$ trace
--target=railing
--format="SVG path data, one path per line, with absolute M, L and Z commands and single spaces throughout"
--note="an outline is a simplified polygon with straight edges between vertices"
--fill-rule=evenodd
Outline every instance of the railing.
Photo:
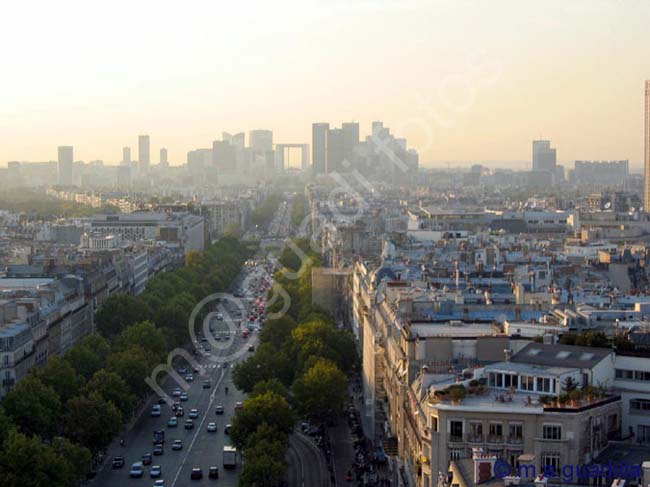
M 504 437 L 501 435 L 489 435 L 488 438 L 488 442 L 491 443 L 503 443 L 504 441 Z
M 457 435 L 449 434 L 449 442 L 453 442 L 460 443 L 464 442 L 463 436 L 461 435 Z
M 485 440 L 483 435 L 472 435 L 470 434 L 467 438 L 467 442 L 470 443 L 483 443 Z
M 507 439 L 507 443 L 512 444 L 519 444 L 523 443 L 523 437 L 521 436 L 509 436 Z

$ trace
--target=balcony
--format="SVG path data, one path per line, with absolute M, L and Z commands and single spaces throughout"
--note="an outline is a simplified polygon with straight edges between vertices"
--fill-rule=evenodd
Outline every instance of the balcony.
M 506 440 L 508 444 L 512 444 L 516 445 L 523 444 L 523 437 L 521 436 L 508 436 L 507 440 Z
M 488 438 L 488 443 L 503 443 L 504 441 L 504 437 L 501 435 L 489 435 Z
M 470 443 L 481 444 L 485 442 L 485 439 L 483 435 L 475 434 L 469 434 L 467 438 L 467 442 Z
M 449 434 L 448 439 L 449 442 L 452 443 L 463 443 L 464 441 L 464 439 L 462 435 L 459 435 Z

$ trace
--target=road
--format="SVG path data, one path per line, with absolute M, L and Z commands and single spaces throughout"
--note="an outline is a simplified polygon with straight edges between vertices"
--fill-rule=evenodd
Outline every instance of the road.
M 287 473 L 287 480 L 289 487 L 327 487 L 330 485 L 326 462 L 323 454 L 310 438 L 306 437 L 300 433 L 296 432 L 290 436 L 287 457 L 288 468 Z
M 165 430 L 165 446 L 163 455 L 153 457 L 152 465 L 160 465 L 166 487 L 191 485 L 200 486 L 217 485 L 231 487 L 236 487 L 238 470 L 224 470 L 222 459 L 223 446 L 230 444 L 228 436 L 224 433 L 224 426 L 232 422 L 236 402 L 244 400 L 244 395 L 236 389 L 232 382 L 232 365 L 246 358 L 250 354 L 247 349 L 251 345 L 256 346 L 257 334 L 253 333 L 245 340 L 240 331 L 240 321 L 249 315 L 250 303 L 243 300 L 246 309 L 241 319 L 236 316 L 236 305 L 227 302 L 223 320 L 217 320 L 215 315 L 210 325 L 216 333 L 226 335 L 230 326 L 238 330 L 230 332 L 230 346 L 225 349 L 226 340 L 222 339 L 217 344 L 225 348 L 211 352 L 219 356 L 233 356 L 224 368 L 220 363 L 200 355 L 196 357 L 205 370 L 203 375 L 194 372 L 194 380 L 188 383 L 188 401 L 181 403 L 186 415 L 178 420 L 178 427 L 168 427 L 167 423 L 173 413 L 168 405 L 163 404 L 161 417 L 150 417 L 151 405 L 157 403 L 157 397 L 152 397 L 133 427 L 124 437 L 126 446 L 121 447 L 117 441 L 109 448 L 107 464 L 94 481 L 93 485 L 104 487 L 128 485 L 150 485 L 154 482 L 149 477 L 149 466 L 145 466 L 145 476 L 140 479 L 130 479 L 129 470 L 132 463 L 141 460 L 142 455 L 153 452 L 153 431 Z M 198 409 L 199 417 L 194 420 L 194 429 L 186 430 L 183 425 L 193 407 Z M 121 469 L 111 469 L 110 461 L 115 454 L 125 456 L 126 466 Z M 262 269 L 250 270 L 246 268 L 239 277 L 240 282 L 262 274 Z M 190 480 L 190 473 L 193 467 L 202 468 L 204 476 L 202 480 Z M 180 386 L 169 379 L 162 387 L 171 397 L 173 389 Z M 209 466 L 219 467 L 219 479 L 208 479 Z M 175 439 L 182 439 L 183 449 L 179 451 L 172 451 L 171 446 Z M 217 433 L 206 432 L 208 422 L 217 422 Z M 215 411 L 217 404 L 224 407 L 224 415 L 216 415 Z M 208 378 L 211 382 L 211 387 L 204 390 L 202 382 Z M 230 393 L 224 393 L 227 386 Z M 197 346 L 201 347 L 202 343 L 198 341 Z

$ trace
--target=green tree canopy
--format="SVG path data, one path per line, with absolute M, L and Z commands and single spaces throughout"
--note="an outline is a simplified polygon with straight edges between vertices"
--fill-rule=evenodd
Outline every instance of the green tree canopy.
M 3 402 L 6 413 L 18 427 L 22 433 L 29 435 L 36 435 L 46 438 L 51 438 L 56 431 L 61 410 L 61 403 L 57 394 L 51 386 L 46 386 L 36 375 L 29 375 L 21 381 L 8 393 Z

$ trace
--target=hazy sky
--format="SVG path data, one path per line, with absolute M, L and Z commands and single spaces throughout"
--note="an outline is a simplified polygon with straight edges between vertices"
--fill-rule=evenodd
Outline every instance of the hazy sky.
M 75 159 L 117 162 L 125 144 L 136 158 L 137 134 L 148 133 L 152 138 L 152 162 L 158 162 L 158 148 L 167 146 L 171 163 L 184 162 L 187 149 L 209 146 L 224 131 L 237 132 L 257 128 L 273 128 L 276 142 L 309 142 L 313 121 L 360 121 L 362 134 L 368 133 L 371 120 L 381 119 L 421 153 L 421 162 L 455 160 L 530 160 L 532 138 L 551 138 L 561 160 L 627 158 L 638 168 L 642 159 L 643 80 L 650 77 L 650 2 L 646 0 L 469 0 L 189 1 L 25 1 L 4 3 L 0 11 L 0 161 L 56 159 L 56 145 L 75 145 Z

